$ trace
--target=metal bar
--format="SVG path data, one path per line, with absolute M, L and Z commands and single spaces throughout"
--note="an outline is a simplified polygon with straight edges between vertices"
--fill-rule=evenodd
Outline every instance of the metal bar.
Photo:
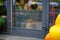
M 13 5 L 12 1 L 13 0 L 10 1 L 11 7 L 11 29 L 13 24 L 12 21 L 12 12 L 13 14 L 12 9 L 12 3 Z
M 11 17 L 10 12 L 11 14 L 10 10 L 11 12 L 10 7 L 11 9 L 10 4 L 10 0 L 7 0 L 7 32 L 9 33 L 10 32 L 11 24 L 11 18 L 10 15 Z
M 42 4 L 43 5 L 42 16 L 43 25 L 41 26 L 43 26 L 43 30 L 45 30 L 45 36 L 48 30 L 49 24 L 49 0 L 41 0 L 43 1 Z

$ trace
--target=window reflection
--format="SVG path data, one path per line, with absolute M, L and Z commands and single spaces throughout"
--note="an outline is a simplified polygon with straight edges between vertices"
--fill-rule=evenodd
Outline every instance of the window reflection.
M 42 15 L 41 11 L 27 11 L 29 12 L 25 11 L 23 12 L 16 12 L 15 19 L 14 18 L 15 22 L 13 23 L 16 23 L 15 26 L 18 27 L 29 29 L 36 29 L 40 30 L 41 27 L 42 29 Z
M 5 32 L 7 32 L 7 7 L 6 0 L 0 0 L 0 33 Z
M 50 20 L 49 19 L 50 25 L 50 26 L 54 25 L 57 15 L 60 13 L 59 9 L 60 11 L 60 2 L 59 4 L 60 1 L 56 0 L 52 0 L 54 1 L 50 0 L 51 3 L 49 4 L 51 4 L 49 8 L 50 10 L 49 18 Z
M 6 0 L 0 0 L 0 15 L 3 16 L 1 15 L 6 15 L 7 10 L 6 9 Z
M 13 12 L 13 25 L 14 27 L 18 27 L 24 29 L 32 29 L 41 30 L 42 28 L 42 1 L 40 0 L 16 0 L 15 4 L 17 5 L 13 6 L 14 11 Z M 14 7 L 15 7 L 15 8 L 14 9 Z
M 23 1 L 19 0 L 16 0 L 16 10 L 21 10 L 19 11 L 24 10 L 42 10 L 42 6 L 38 4 L 40 3 L 42 3 L 37 1 L 31 0 L 21 0 Z

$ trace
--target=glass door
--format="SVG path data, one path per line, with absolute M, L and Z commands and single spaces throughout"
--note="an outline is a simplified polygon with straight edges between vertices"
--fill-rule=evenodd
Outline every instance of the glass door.
M 13 34 L 13 35 L 28 36 L 28 37 L 44 37 L 45 36 L 45 30 L 46 28 L 45 27 L 47 26 L 45 24 L 47 24 L 47 22 L 45 18 L 46 18 L 45 14 L 48 12 L 45 12 L 46 10 L 45 9 L 47 8 L 48 5 L 47 3 L 49 2 L 47 1 L 46 3 L 45 2 L 44 0 L 42 1 L 42 0 L 12 0 L 9 2 L 10 5 L 8 5 L 9 6 L 10 10 L 8 9 L 8 12 L 9 14 L 8 14 L 8 19 L 9 21 L 8 22 L 11 24 L 9 26 L 8 28 L 9 31 L 8 31 L 10 34 Z M 46 4 L 46 8 L 45 5 L 43 5 L 44 2 Z M 44 7 L 44 8 L 43 8 Z

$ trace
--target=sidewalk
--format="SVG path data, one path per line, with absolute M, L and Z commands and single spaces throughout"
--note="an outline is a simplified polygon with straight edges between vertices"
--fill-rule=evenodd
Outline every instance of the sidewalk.
M 42 40 L 44 39 L 38 38 L 26 37 L 17 36 L 7 35 L 0 35 L 0 40 Z

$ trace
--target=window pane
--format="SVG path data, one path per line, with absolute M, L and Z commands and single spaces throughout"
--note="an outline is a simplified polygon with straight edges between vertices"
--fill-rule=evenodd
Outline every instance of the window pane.
M 49 6 L 50 12 L 50 16 L 49 14 L 50 20 L 49 19 L 50 22 L 50 26 L 54 25 L 55 21 L 55 20 L 57 16 L 60 12 L 60 1 L 58 0 L 50 0 L 50 8 Z
M 6 15 L 7 10 L 6 7 L 6 0 L 0 0 L 0 17 L 2 15 Z
M 3 32 L 7 32 L 7 7 L 6 0 L 0 0 L 0 33 Z
M 21 10 L 41 10 L 42 8 L 41 6 L 39 6 L 39 3 L 41 3 L 41 2 L 38 2 L 38 0 L 36 1 L 36 0 L 16 0 L 16 11 L 21 11 Z M 40 1 L 40 0 L 39 1 Z
M 41 30 L 42 28 L 42 1 L 38 1 L 36 0 L 34 3 L 34 0 L 15 0 L 17 1 L 13 3 L 15 3 L 15 5 L 13 5 L 13 25 L 14 27 L 18 27 L 24 29 L 32 29 Z M 31 4 L 32 1 L 33 4 Z

